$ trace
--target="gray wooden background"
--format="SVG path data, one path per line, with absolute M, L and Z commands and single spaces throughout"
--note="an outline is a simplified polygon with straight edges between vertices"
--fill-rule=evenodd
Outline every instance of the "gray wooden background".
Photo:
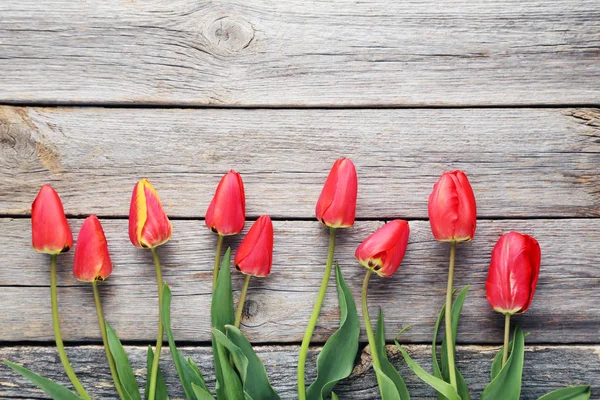
M 212 262 L 216 238 L 204 225 L 203 217 L 221 175 L 232 167 L 242 173 L 246 188 L 249 221 L 265 213 L 273 216 L 276 236 L 273 272 L 267 279 L 252 281 L 242 328 L 256 346 L 275 386 L 286 400 L 295 398 L 296 357 L 322 274 L 327 248 L 327 231 L 314 220 L 314 206 L 333 160 L 350 156 L 359 171 L 359 189 L 356 226 L 340 232 L 336 256 L 357 299 L 364 270 L 353 258 L 354 248 L 372 231 L 391 218 L 409 219 L 412 231 L 405 263 L 392 279 L 374 279 L 370 289 L 370 308 L 384 307 L 389 339 L 406 324 L 414 324 L 402 339 L 416 359 L 429 369 L 431 330 L 445 293 L 448 247 L 433 240 L 427 219 L 427 197 L 442 170 L 460 168 L 469 174 L 478 202 L 478 228 L 474 242 L 458 245 L 456 287 L 471 284 L 458 337 L 458 361 L 476 399 L 487 384 L 491 359 L 501 343 L 503 318 L 490 310 L 484 288 L 491 248 L 500 235 L 513 229 L 536 236 L 542 248 L 542 268 L 536 296 L 528 313 L 513 319 L 528 332 L 522 399 L 536 399 L 549 390 L 571 384 L 590 383 L 600 393 L 600 4 L 597 0 L 441 0 L 423 1 L 273 0 L 220 1 L 182 0 L 2 0 L 0 12 L 0 359 L 10 359 L 67 385 L 54 345 L 50 317 L 48 258 L 30 249 L 30 205 L 42 183 L 50 183 L 60 192 L 75 235 L 85 216 L 95 212 L 104 224 L 115 266 L 113 275 L 101 287 L 106 317 L 124 340 L 141 385 L 145 379 L 145 347 L 155 340 L 158 298 L 150 253 L 132 247 L 126 234 L 131 187 L 143 176 L 154 182 L 174 223 L 173 239 L 160 249 L 166 281 L 172 286 L 174 332 L 184 351 L 198 361 L 213 386 L 208 326 Z M 96 399 L 115 399 L 95 317 L 91 287 L 72 279 L 72 253 L 59 257 L 59 299 L 63 331 L 73 366 Z M 345 399 L 374 399 L 377 393 L 364 333 L 355 372 L 335 390 Z M 0 398 L 42 399 L 44 394 L 6 368 L 0 366 Z M 314 337 L 313 363 L 320 346 L 337 325 L 333 280 Z M 415 378 L 391 347 L 391 357 L 404 375 L 414 399 L 435 399 L 434 393 Z M 162 361 L 172 398 L 183 397 L 166 349 Z M 236 272 L 234 282 L 236 299 L 242 282 Z M 238 236 L 225 243 L 236 248 Z

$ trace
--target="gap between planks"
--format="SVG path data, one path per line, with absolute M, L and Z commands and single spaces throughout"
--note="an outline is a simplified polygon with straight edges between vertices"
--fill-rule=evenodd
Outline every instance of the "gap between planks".
M 415 104 L 379 105 L 375 104 L 355 105 L 338 105 L 334 104 L 328 105 L 293 104 L 253 105 L 215 105 L 164 103 L 141 103 L 129 104 L 125 103 L 93 102 L 80 103 L 74 102 L 31 102 L 23 101 L 19 102 L 1 101 L 0 106 L 56 108 L 66 107 L 73 108 L 95 108 L 134 109 L 217 109 L 248 110 L 412 110 L 475 109 L 543 109 L 596 108 L 600 107 L 600 103 L 589 102 L 556 104 L 552 103 L 496 104 L 461 103 L 455 104 Z
M 550 215 L 520 216 L 492 216 L 494 215 L 483 218 L 478 218 L 477 221 L 499 221 L 514 220 L 523 221 L 546 220 L 580 220 L 599 219 L 600 215 L 596 216 L 554 216 Z M 270 217 L 272 221 L 289 222 L 311 222 L 318 220 L 314 217 L 297 217 L 275 216 Z M 356 217 L 355 222 L 388 222 L 393 219 L 398 219 L 394 216 L 382 216 L 380 217 Z M 195 216 L 168 215 L 169 220 L 188 221 L 205 221 L 205 217 Z M 108 220 L 129 220 L 129 215 L 106 215 L 94 213 L 98 218 Z M 9 219 L 31 219 L 31 214 L 0 214 L 0 219 L 4 218 Z M 66 214 L 67 219 L 85 219 L 93 214 Z M 429 218 L 417 217 L 402 217 L 401 219 L 411 222 L 414 221 L 429 221 Z M 253 222 L 257 220 L 258 216 L 251 215 L 246 217 L 246 222 Z

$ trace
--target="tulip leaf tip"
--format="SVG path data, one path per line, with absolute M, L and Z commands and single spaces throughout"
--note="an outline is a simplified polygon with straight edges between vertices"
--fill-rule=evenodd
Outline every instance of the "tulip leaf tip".
M 395 337 L 394 339 L 395 343 L 401 335 L 406 331 L 411 328 L 414 324 L 410 324 L 401 329 Z

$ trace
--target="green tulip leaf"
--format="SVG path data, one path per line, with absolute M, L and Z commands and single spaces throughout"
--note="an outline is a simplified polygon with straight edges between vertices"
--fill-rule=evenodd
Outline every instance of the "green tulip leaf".
M 239 348 L 248 361 L 248 368 L 242 381 L 243 383 L 244 391 L 254 399 L 260 400 L 263 399 L 280 399 L 279 395 L 275 392 L 270 383 L 264 365 L 252 348 L 251 344 L 239 329 L 230 325 L 226 325 L 226 330 L 228 339 Z
M 105 323 L 108 341 L 109 350 L 114 360 L 117 372 L 118 378 L 121 384 L 122 389 L 127 400 L 140 400 L 141 398 L 136 380 L 127 355 L 116 333 L 108 323 Z
M 331 394 L 331 397 L 332 395 L 331 400 L 339 400 L 339 398 L 333 391 Z
M 481 400 L 495 400 L 499 399 L 508 400 L 519 400 L 521 388 L 522 373 L 524 358 L 524 336 L 521 329 L 518 325 L 515 330 L 510 353 L 506 363 L 496 375 L 492 381 L 488 385 L 482 393 Z
M 340 326 L 325 343 L 317 359 L 317 378 L 309 387 L 306 394 L 308 400 L 322 400 L 326 398 L 338 382 L 351 374 L 358 349 L 358 342 L 360 331 L 360 324 L 354 299 L 351 292 L 343 278 L 339 264 L 336 263 L 335 270 L 340 313 Z
M 190 400 L 198 400 L 195 395 L 192 386 L 194 384 L 208 391 L 199 369 L 195 369 L 187 362 L 176 347 L 174 337 L 171 329 L 170 306 L 172 297 L 170 289 L 168 285 L 164 283 L 163 292 L 163 298 L 162 321 L 164 329 L 168 339 L 171 356 L 187 399 Z
M 235 319 L 230 266 L 230 256 L 231 250 L 229 247 L 224 255 L 218 276 L 217 281 L 212 300 L 211 309 L 211 317 L 212 327 L 224 332 L 225 330 L 225 325 L 232 325 Z
M 195 375 L 195 379 L 200 381 L 202 385 L 198 385 L 202 388 L 205 388 L 206 391 L 208 391 L 205 381 L 201 372 L 198 366 L 190 357 L 187 358 L 187 363 L 189 367 L 194 374 Z
M 60 385 L 17 364 L 4 360 L 3 363 L 26 378 L 45 392 L 55 400 L 81 400 L 81 397 L 75 394 L 68 389 Z
M 383 374 L 387 379 L 380 378 L 378 381 L 380 385 L 380 390 L 383 400 L 392 399 L 405 400 L 409 400 L 410 396 L 404 380 L 394 366 L 389 361 L 385 345 L 385 329 L 384 316 L 381 307 L 379 310 L 375 336 L 375 346 L 376 348 L 371 351 L 376 351 L 381 365 L 381 369 L 378 373 L 376 368 L 376 374 L 380 375 Z M 387 386 L 389 385 L 388 381 L 394 385 L 389 388 L 382 387 L 382 381 Z M 394 394 L 390 392 L 396 392 Z
M 246 398 L 261 400 L 279 400 L 280 398 L 270 385 L 263 363 L 254 352 L 249 341 L 245 338 L 240 330 L 233 326 L 226 325 L 227 336 L 217 329 L 213 329 L 213 335 L 217 342 L 225 347 L 230 353 L 240 377 Z
M 456 390 L 448 383 L 443 380 L 428 373 L 424 370 L 415 362 L 411 358 L 404 348 L 395 339 L 395 343 L 397 347 L 401 352 L 409 368 L 423 381 L 450 400 L 462 400 Z
M 432 346 L 432 364 L 434 376 L 438 378 L 443 379 L 443 375 L 438 361 L 437 346 L 437 339 L 440 326 L 444 318 L 445 312 L 445 302 L 439 314 L 436 322 L 434 326 Z M 438 393 L 438 400 L 444 400 L 444 397 Z M 454 290 L 453 296 L 455 292 Z
M 591 393 L 591 387 L 588 385 L 584 385 L 582 386 L 576 386 L 568 387 L 556 390 L 545 395 L 539 398 L 539 400 L 589 400 Z
M 197 400 L 214 400 L 213 396 L 211 395 L 209 391 L 193 383 L 192 384 L 192 389 L 195 395 Z
M 438 363 L 437 348 L 437 340 L 439 328 L 445 316 L 445 302 L 440 312 L 434 328 L 432 347 L 432 363 L 434 374 L 437 378 L 443 379 L 446 382 L 450 382 L 448 363 L 448 358 L 446 340 L 445 334 L 442 339 L 442 345 L 440 351 L 441 368 Z M 453 347 L 454 354 L 456 354 L 455 347 L 460 316 L 468 290 L 471 287 L 468 285 L 460 291 L 453 304 L 452 311 L 452 317 Z M 470 400 L 470 392 L 467 383 L 455 364 L 455 369 L 457 381 L 458 392 L 463 400 Z M 445 396 L 438 392 L 438 400 L 446 400 Z M 457 291 L 456 289 L 453 294 Z
M 226 348 L 230 354 L 235 365 L 239 373 L 242 382 L 246 380 L 247 376 L 248 364 L 248 360 L 239 347 L 234 344 L 224 333 L 213 327 L 212 334 L 216 342 Z
M 502 368 L 503 348 L 502 346 L 499 351 L 496 354 L 492 363 L 491 372 L 491 379 L 490 381 L 494 380 Z M 508 347 L 509 345 L 509 349 L 512 347 L 513 341 L 510 341 Z
M 157 374 L 155 397 L 156 400 L 168 400 L 168 394 L 166 386 L 162 372 L 160 366 L 159 366 Z M 154 358 L 154 353 L 151 346 L 148 346 L 147 355 L 147 371 L 151 371 L 152 366 Z M 145 400 L 148 400 L 150 383 L 150 379 L 147 379 L 145 389 Z
M 494 379 L 495 378 L 502 368 L 503 347 L 502 346 L 496 354 L 493 361 L 491 369 L 491 379 L 490 381 Z M 509 354 L 512 347 L 514 341 L 510 340 L 508 345 L 509 349 Z M 527 332 L 529 333 L 524 333 L 524 338 L 526 338 L 531 333 Z
M 218 393 L 222 393 L 223 398 L 228 399 L 236 399 L 247 398 L 248 396 L 244 394 L 242 384 L 240 378 L 230 360 L 230 354 L 224 346 L 215 340 L 216 346 L 215 346 L 217 353 L 214 354 L 215 362 L 219 364 L 220 377 L 221 381 L 216 382 L 217 398 L 221 398 Z
M 380 369 L 373 364 L 373 368 L 375 372 L 382 400 L 402 400 L 396 386 L 395 382 L 389 377 Z
M 211 308 L 211 321 L 212 327 L 218 329 L 221 333 L 225 332 L 225 325 L 233 325 L 235 320 L 232 289 L 230 263 L 230 256 L 231 250 L 229 247 L 224 255 L 218 275 L 216 286 L 213 294 Z M 241 381 L 234 368 L 230 360 L 229 354 L 223 345 L 217 342 L 213 334 L 212 340 L 214 364 L 215 369 L 217 398 L 230 399 L 240 399 L 244 397 Z
M 491 378 L 490 382 L 495 379 L 495 378 L 501 370 L 502 368 L 502 362 L 504 346 L 503 348 L 502 346 L 496 354 L 492 363 L 491 372 Z M 511 340 L 508 345 L 509 351 L 509 353 L 513 345 L 513 341 Z

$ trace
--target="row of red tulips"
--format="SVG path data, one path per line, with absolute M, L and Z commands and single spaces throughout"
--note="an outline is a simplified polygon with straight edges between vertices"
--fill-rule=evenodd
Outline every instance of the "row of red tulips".
M 217 398 L 279 398 L 268 383 L 252 383 L 235 359 L 236 353 L 227 340 L 237 337 L 250 276 L 266 277 L 272 268 L 273 228 L 270 216 L 261 216 L 246 234 L 235 254 L 234 267 L 246 275 L 234 319 L 224 324 L 216 322 L 229 311 L 216 311 L 215 299 L 224 293 L 231 298 L 231 287 L 227 288 L 229 251 L 221 264 L 223 237 L 240 233 L 245 225 L 245 192 L 240 174 L 231 170 L 220 181 L 205 217 L 206 226 L 218 235 L 213 277 L 213 344 L 217 382 Z M 351 373 L 357 348 L 360 329 L 354 300 L 343 279 L 341 269 L 336 265 L 336 280 L 340 305 L 340 328 L 326 343 L 317 362 L 317 380 L 306 389 L 304 373 L 308 348 L 321 309 L 333 265 L 337 229 L 351 227 L 355 221 L 358 180 L 354 164 L 346 158 L 335 161 L 316 205 L 316 218 L 330 228 L 329 251 L 321 287 L 301 345 L 298 363 L 298 399 L 323 399 L 331 395 L 335 384 Z M 441 319 L 446 319 L 439 367 L 435 345 L 433 350 L 434 374 L 430 375 L 412 361 L 404 349 L 396 342 L 410 368 L 444 398 L 455 400 L 470 399 L 468 385 L 454 364 L 457 325 L 467 288 L 463 289 L 453 302 L 453 284 L 456 244 L 472 240 L 476 229 L 476 204 L 474 194 L 466 175 L 461 171 L 445 172 L 435 185 L 428 202 L 428 215 L 435 240 L 450 243 L 450 257 L 446 301 L 434 330 L 434 344 Z M 492 380 L 482 395 L 483 399 L 519 399 L 523 356 L 523 335 L 518 326 L 510 343 L 510 315 L 527 311 L 533 298 L 540 270 L 541 254 L 539 245 L 533 237 L 514 231 L 500 237 L 492 252 L 487 282 L 487 297 L 493 309 L 505 315 L 506 325 L 503 349 L 492 367 Z M 382 277 L 390 277 L 398 270 L 407 249 L 410 228 L 408 222 L 400 219 L 388 222 L 363 241 L 355 251 L 356 260 L 367 269 L 362 290 L 362 308 L 366 331 L 372 351 L 373 365 L 383 399 L 409 399 L 409 393 L 401 376 L 386 358 L 383 313 L 379 314 L 376 332 L 372 328 L 367 305 L 367 286 L 373 272 Z M 171 238 L 172 226 L 163 208 L 158 194 L 148 180 L 142 179 L 133 189 L 129 217 L 129 235 L 133 246 L 151 249 L 155 263 L 159 293 L 159 321 L 155 355 L 149 365 L 146 399 L 163 398 L 167 390 L 160 383 L 159 360 L 165 327 L 171 340 L 168 310 L 164 305 L 166 294 L 170 305 L 170 290 L 163 284 L 157 248 Z M 44 185 L 32 205 L 32 243 L 36 251 L 51 254 L 52 309 L 56 342 L 64 368 L 81 398 L 90 398 L 71 368 L 61 340 L 56 293 L 56 256 L 72 248 L 73 238 L 59 196 L 50 185 Z M 78 280 L 92 283 L 107 357 L 117 392 L 121 398 L 129 398 L 116 354 L 109 343 L 114 332 L 104 321 L 96 282 L 105 280 L 113 270 L 101 222 L 92 214 L 81 226 L 75 250 L 73 273 Z M 185 368 L 177 363 L 178 352 L 170 343 L 175 364 L 188 398 L 193 399 L 213 398 L 200 375 L 196 381 L 186 376 Z M 589 398 L 590 386 L 579 386 L 548 394 L 543 400 L 557 398 Z M 247 360 L 259 360 L 249 351 L 244 354 Z M 564 397 L 564 394 L 584 397 Z

